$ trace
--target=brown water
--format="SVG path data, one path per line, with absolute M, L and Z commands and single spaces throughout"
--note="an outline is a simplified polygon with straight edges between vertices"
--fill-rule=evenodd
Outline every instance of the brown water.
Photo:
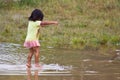
M 24 48 L 20 45 L 19 44 L 5 43 L 1 43 L 0 46 L 0 80 L 120 80 L 120 59 L 114 60 L 110 60 L 112 56 L 100 54 L 101 52 L 89 50 L 89 51 L 78 50 L 60 49 L 55 49 L 51 47 L 49 47 L 45 49 L 41 49 L 40 58 L 40 63 L 42 66 L 43 67 L 39 69 L 35 69 L 34 66 L 34 58 L 32 61 L 33 67 L 30 69 L 26 69 L 25 65 L 26 61 L 27 55 L 28 50 Z

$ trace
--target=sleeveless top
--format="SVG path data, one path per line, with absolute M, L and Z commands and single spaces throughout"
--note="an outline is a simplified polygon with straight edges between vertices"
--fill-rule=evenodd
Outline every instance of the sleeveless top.
M 34 41 L 39 39 L 40 29 L 40 27 L 41 21 L 34 21 L 36 22 L 32 21 L 29 21 L 27 32 L 27 36 L 25 40 L 26 41 Z

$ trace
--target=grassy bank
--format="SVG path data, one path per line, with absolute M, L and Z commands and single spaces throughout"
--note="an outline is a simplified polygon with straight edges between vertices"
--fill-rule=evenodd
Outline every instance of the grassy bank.
M 55 20 L 59 21 L 59 25 L 57 26 L 51 27 L 53 26 L 43 28 L 42 27 L 40 40 L 43 47 L 49 46 L 63 48 L 76 48 L 80 49 L 87 48 L 99 48 L 104 46 L 112 48 L 118 48 L 120 44 L 120 0 L 26 0 L 16 1 L 8 0 L 4 1 L 1 0 L 0 4 L 0 20 L 1 18 L 0 25 L 0 42 L 11 42 L 23 44 L 26 35 L 27 23 L 28 18 L 34 8 L 38 8 L 42 10 L 43 11 L 45 15 L 45 19 L 43 20 Z

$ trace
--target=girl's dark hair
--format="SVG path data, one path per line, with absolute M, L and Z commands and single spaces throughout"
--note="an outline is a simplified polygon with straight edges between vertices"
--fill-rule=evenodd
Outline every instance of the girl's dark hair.
M 42 21 L 44 17 L 44 15 L 42 11 L 38 9 L 34 9 L 36 10 L 32 10 L 34 11 L 32 12 L 30 17 L 29 18 L 30 21 L 38 21 L 36 20 L 41 21 Z

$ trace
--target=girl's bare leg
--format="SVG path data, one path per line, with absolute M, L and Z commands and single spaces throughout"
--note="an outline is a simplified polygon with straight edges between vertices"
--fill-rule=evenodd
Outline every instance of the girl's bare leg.
M 29 68 L 31 68 L 31 60 L 34 53 L 34 52 L 33 48 L 30 48 L 29 51 L 30 51 L 28 55 L 27 62 L 26 66 Z
M 34 52 L 35 58 L 35 65 L 36 67 L 40 67 L 39 62 L 39 45 L 38 47 L 34 47 L 35 54 Z

